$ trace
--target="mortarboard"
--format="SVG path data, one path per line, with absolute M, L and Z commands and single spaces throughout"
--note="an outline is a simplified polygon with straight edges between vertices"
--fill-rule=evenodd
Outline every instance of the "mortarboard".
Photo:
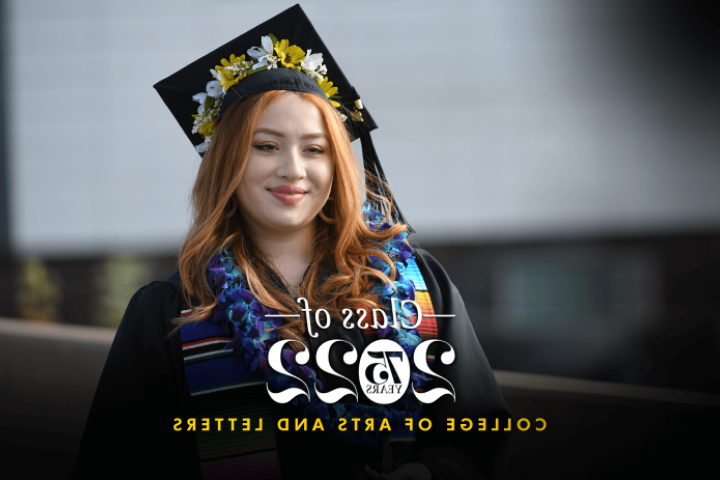
M 272 90 L 292 90 L 313 93 L 327 98 L 345 119 L 345 123 L 353 138 L 361 138 L 364 168 L 383 181 L 387 182 L 369 133 L 377 126 L 355 89 L 349 82 L 298 3 L 225 44 L 154 85 L 166 105 L 198 152 L 202 155 L 212 140 L 215 125 L 230 105 L 252 94 Z M 390 193 L 382 184 L 368 180 L 367 187 L 378 194 L 388 197 Z M 394 200 L 391 215 L 394 222 L 407 224 Z M 383 206 L 368 199 L 376 210 L 384 211 Z

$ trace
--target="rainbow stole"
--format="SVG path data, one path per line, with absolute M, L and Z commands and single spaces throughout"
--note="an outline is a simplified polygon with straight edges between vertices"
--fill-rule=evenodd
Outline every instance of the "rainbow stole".
M 226 332 L 223 324 L 215 322 L 210 317 L 200 322 L 182 325 L 181 333 L 184 367 L 191 398 L 191 407 L 197 421 L 195 430 L 202 476 L 204 480 L 225 479 L 282 479 L 276 439 L 275 424 L 271 411 L 272 405 L 266 390 L 266 379 L 262 373 L 248 371 L 232 349 L 225 350 L 224 345 L 232 339 L 232 333 Z M 426 285 L 414 258 L 410 258 L 404 275 L 414 282 L 416 301 L 422 309 L 424 318 L 418 331 L 421 340 L 437 338 L 437 325 L 434 317 L 424 317 L 435 314 Z M 394 429 L 390 435 L 394 465 L 402 464 L 408 457 L 411 451 L 414 434 L 403 427 Z M 367 328 L 363 334 L 377 337 L 377 333 Z M 207 425 L 202 425 L 201 418 L 210 418 Z M 236 419 L 232 431 L 230 419 Z M 429 355 L 429 366 L 435 360 Z M 191 311 L 183 311 L 180 315 L 187 315 Z M 243 424 L 243 419 L 249 419 L 249 424 Z M 256 430 L 262 421 L 262 431 Z

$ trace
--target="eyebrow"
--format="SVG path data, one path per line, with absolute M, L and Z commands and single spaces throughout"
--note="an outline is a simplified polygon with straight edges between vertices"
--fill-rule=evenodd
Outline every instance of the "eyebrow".
M 253 134 L 263 133 L 279 137 L 285 138 L 286 135 L 279 131 L 273 129 L 267 128 L 258 128 Z M 300 139 L 326 138 L 326 135 L 321 133 L 309 133 L 301 136 Z

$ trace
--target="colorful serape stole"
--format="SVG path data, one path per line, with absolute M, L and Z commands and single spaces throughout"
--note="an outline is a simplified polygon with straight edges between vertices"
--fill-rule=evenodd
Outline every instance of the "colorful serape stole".
M 437 338 L 438 333 L 437 328 L 437 323 L 434 317 L 435 313 L 426 284 L 413 256 L 408 261 L 404 274 L 405 277 L 413 282 L 415 289 L 415 302 L 420 306 L 423 316 L 418 332 L 421 341 Z M 366 316 L 360 325 L 366 325 L 369 327 L 362 330 L 365 337 L 366 344 L 378 339 L 376 328 L 372 328 L 373 320 L 372 313 L 362 306 L 357 304 L 356 308 L 366 310 Z M 409 319 L 413 324 L 417 322 L 417 313 Z M 413 311 L 416 309 L 410 304 L 406 304 L 405 307 Z M 393 321 L 389 317 L 387 321 Z M 399 308 L 398 304 L 395 308 Z
M 185 370 L 192 401 L 192 408 L 198 415 L 196 433 L 201 471 L 204 480 L 229 479 L 281 479 L 281 472 L 275 435 L 275 428 L 265 384 L 266 380 L 262 374 L 256 372 L 252 373 L 244 367 L 240 358 L 236 357 L 232 349 L 224 350 L 225 344 L 233 338 L 225 332 L 222 324 L 207 319 L 201 322 L 182 325 L 181 333 Z M 200 418 L 210 418 L 206 431 Z
M 421 308 L 423 316 L 421 324 L 418 328 L 418 333 L 420 337 L 421 341 L 437 338 L 438 335 L 436 319 L 434 317 L 435 313 L 426 284 L 418 267 L 414 257 L 410 257 L 404 275 L 414 283 L 415 289 L 415 300 Z M 415 324 L 417 321 L 417 315 L 412 320 Z
M 415 302 L 420 306 L 423 316 L 418 332 L 421 341 L 437 338 L 438 334 L 435 312 L 426 284 L 418 267 L 414 257 L 409 259 L 404 275 L 413 282 L 415 289 Z M 393 454 L 393 468 L 396 468 L 407 461 L 411 454 L 416 431 L 418 427 L 418 417 L 414 421 L 414 428 L 412 432 L 406 426 L 396 427 L 389 436 Z M 428 354 L 428 365 L 431 369 L 435 359 L 434 355 Z M 417 314 L 411 318 L 412 323 L 417 323 Z

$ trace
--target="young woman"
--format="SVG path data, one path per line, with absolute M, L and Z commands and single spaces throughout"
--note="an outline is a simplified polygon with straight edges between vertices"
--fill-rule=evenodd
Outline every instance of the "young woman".
M 146 285 L 132 298 L 108 357 L 88 419 L 73 478 L 159 475 L 163 478 L 383 478 L 392 479 L 473 478 L 494 473 L 503 451 L 502 433 L 477 432 L 478 419 L 505 421 L 510 415 L 470 323 L 460 295 L 439 263 L 428 253 L 409 244 L 408 229 L 394 203 L 368 138 L 371 119 L 354 93 L 343 104 L 324 72 L 341 75 L 329 56 L 319 59 L 297 44 L 322 45 L 298 5 L 227 45 L 239 53 L 248 49 L 249 59 L 224 54 L 205 93 L 192 96 L 200 105 L 192 125 L 206 140 L 198 148 L 204 155 L 193 191 L 194 220 L 179 255 L 179 270 L 167 280 Z M 283 33 L 288 22 L 306 34 L 293 45 L 283 37 L 261 36 L 258 48 L 257 31 Z M 354 135 L 362 138 L 365 168 L 361 169 L 350 146 Z M 472 431 L 449 431 L 448 418 L 473 420 Z M 192 65 L 180 72 L 195 72 L 202 69 Z M 428 364 L 436 354 L 441 361 Z

